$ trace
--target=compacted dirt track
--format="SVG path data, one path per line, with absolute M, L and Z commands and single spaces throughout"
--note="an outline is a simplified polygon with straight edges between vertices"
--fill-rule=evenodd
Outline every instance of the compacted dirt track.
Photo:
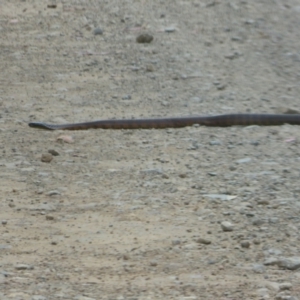
M 95 130 L 68 132 L 38 130 L 29 127 L 28 122 L 71 123 L 114 118 L 152 118 L 241 113 L 299 113 L 300 77 L 300 0 L 226 0 L 222 1 L 190 0 L 148 1 L 144 0 L 74 1 L 4 1 L 0 3 L 0 139 L 0 196 L 0 299 L 29 300 L 73 299 L 78 300 L 109 299 L 225 299 L 300 299 L 300 198 L 300 151 L 299 147 L 300 127 L 291 125 L 268 127 L 259 126 L 215 128 L 197 126 L 175 129 L 147 130 Z M 143 33 L 154 37 L 150 43 L 140 43 L 135 39 Z

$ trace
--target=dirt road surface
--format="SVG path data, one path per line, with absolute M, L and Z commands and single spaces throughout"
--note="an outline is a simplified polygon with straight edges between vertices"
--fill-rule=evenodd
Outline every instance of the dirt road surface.
M 50 2 L 39 0 L 17 1 L 1 0 L 0 5 L 0 140 L 0 196 L 0 300 L 42 300 L 65 299 L 83 300 L 218 299 L 228 300 L 267 299 L 300 299 L 300 198 L 300 133 L 299 126 L 210 128 L 196 126 L 182 129 L 148 130 L 95 130 L 66 132 L 37 130 L 28 127 L 27 122 L 44 121 L 52 123 L 79 122 L 100 119 L 203 115 L 243 112 L 272 113 L 300 109 L 300 4 L 299 0 L 167 0 L 163 1 L 129 0 L 90 1 L 78 0 Z M 138 43 L 135 38 L 146 33 L 154 37 L 150 43 Z

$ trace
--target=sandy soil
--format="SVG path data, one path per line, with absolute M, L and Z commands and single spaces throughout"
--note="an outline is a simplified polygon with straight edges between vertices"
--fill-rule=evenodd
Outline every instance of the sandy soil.
M 81 300 L 104 299 L 284 299 L 295 300 L 300 298 L 300 224 L 299 180 L 300 174 L 299 126 L 214 128 L 196 127 L 161 130 L 93 130 L 77 132 L 52 132 L 29 128 L 27 123 L 33 121 L 60 123 L 115 118 L 131 118 L 217 114 L 239 112 L 258 112 L 272 113 L 288 109 L 299 109 L 300 79 L 300 0 L 237 0 L 91 1 L 77 0 L 50 2 L 39 0 L 17 1 L 1 0 L 0 5 L 0 67 L 1 176 L 0 195 L 0 299 L 31 300 L 72 299 Z M 142 33 L 151 34 L 154 38 L 150 44 L 136 43 L 136 37 Z M 55 154 L 49 163 L 41 160 L 50 151 Z M 73 143 L 56 139 L 62 135 L 72 136 Z

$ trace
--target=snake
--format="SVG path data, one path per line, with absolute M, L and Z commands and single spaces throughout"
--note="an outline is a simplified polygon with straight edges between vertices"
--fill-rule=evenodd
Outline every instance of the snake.
M 289 124 L 294 125 L 300 125 L 300 114 L 246 114 L 238 113 L 236 114 L 229 114 L 201 116 L 177 117 L 142 119 L 115 119 L 101 120 L 78 123 L 54 124 L 50 124 L 42 122 L 32 122 L 28 124 L 30 127 L 47 130 L 76 130 L 99 129 L 153 129 L 174 128 L 178 128 L 192 126 L 196 124 L 206 126 L 222 127 L 237 126 L 247 126 L 251 125 L 270 126 Z

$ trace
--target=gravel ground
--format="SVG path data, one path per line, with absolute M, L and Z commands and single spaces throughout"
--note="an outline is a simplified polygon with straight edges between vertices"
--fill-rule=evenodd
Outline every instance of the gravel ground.
M 93 130 L 73 132 L 46 131 L 29 128 L 27 122 L 44 121 L 54 123 L 77 122 L 100 119 L 203 115 L 243 112 L 272 113 L 299 109 L 300 79 L 300 0 L 294 0 L 167 0 L 163 1 L 129 0 L 90 1 L 78 0 L 47 1 L 39 0 L 16 1 L 2 0 L 0 4 L 0 104 L 1 108 L 0 177 L 0 299 L 33 300 L 72 299 L 76 300 L 205 299 L 278 299 L 293 300 L 300 299 L 300 249 L 299 244 L 300 192 L 299 183 L 300 173 L 299 126 L 210 128 L 196 126 L 180 129 L 152 130 Z M 142 34 L 148 34 L 148 39 L 138 38 Z

